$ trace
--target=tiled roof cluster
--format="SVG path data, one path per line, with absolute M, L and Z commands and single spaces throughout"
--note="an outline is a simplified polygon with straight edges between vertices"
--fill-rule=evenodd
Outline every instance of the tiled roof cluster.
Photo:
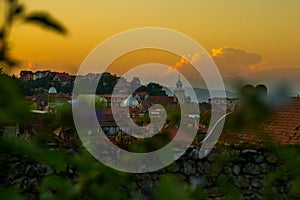
M 285 144 L 300 144 L 300 98 L 292 98 L 290 102 L 277 108 L 271 116 L 257 124 L 252 124 L 244 127 L 239 130 L 235 130 L 225 129 L 222 134 L 219 141 L 230 143 L 235 143 L 241 141 L 250 143 L 255 144 L 274 143 Z

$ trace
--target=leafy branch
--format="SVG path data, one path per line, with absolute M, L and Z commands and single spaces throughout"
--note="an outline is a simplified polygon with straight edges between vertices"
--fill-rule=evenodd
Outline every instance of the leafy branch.
M 4 63 L 8 67 L 12 67 L 16 65 L 17 61 L 10 56 L 9 53 L 10 48 L 9 43 L 9 38 L 10 32 L 13 26 L 16 22 L 20 21 L 24 23 L 34 24 L 46 29 L 50 30 L 63 35 L 68 32 L 66 28 L 57 20 L 48 13 L 44 11 L 37 11 L 27 12 L 27 11 L 23 3 L 20 3 L 19 0 L 2 0 L 4 7 L 3 6 L 4 19 L 3 23 L 0 27 L 0 62 Z

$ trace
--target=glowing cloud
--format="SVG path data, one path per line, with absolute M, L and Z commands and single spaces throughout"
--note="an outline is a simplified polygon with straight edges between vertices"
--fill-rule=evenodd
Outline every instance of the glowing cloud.
M 248 73 L 252 71 L 256 71 L 263 63 L 262 62 L 262 58 L 259 54 L 249 53 L 243 50 L 231 47 L 223 47 L 221 48 L 212 49 L 212 53 L 211 55 L 221 72 L 223 76 L 228 77 L 243 75 L 243 74 Z
M 189 63 L 192 64 L 196 62 L 198 59 L 199 61 L 200 55 L 200 53 L 196 53 L 194 54 L 190 54 L 182 56 L 181 59 L 172 66 L 169 67 L 176 70 L 180 68 L 184 65 Z

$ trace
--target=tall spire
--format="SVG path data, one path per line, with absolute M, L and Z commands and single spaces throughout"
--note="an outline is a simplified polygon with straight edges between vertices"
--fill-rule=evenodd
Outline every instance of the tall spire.
M 176 84 L 176 88 L 177 87 L 174 91 L 174 95 L 175 95 L 179 104 L 182 103 L 186 102 L 185 101 L 185 97 L 184 92 L 185 92 L 183 88 L 183 84 L 180 77 L 180 73 L 178 76 L 178 80 Z
M 183 85 L 180 78 L 180 74 L 179 74 L 177 83 L 176 84 L 177 89 L 178 88 L 182 88 Z

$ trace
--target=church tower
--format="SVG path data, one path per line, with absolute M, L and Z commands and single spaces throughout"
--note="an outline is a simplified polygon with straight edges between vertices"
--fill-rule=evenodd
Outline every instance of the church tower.
M 57 92 L 55 88 L 53 87 L 51 87 L 48 92 L 48 111 L 51 112 L 55 112 L 56 106 L 56 102 L 57 104 L 56 100 Z
M 176 84 L 176 89 L 174 91 L 175 96 L 177 97 L 179 105 L 181 103 L 183 103 L 185 102 L 185 97 L 184 92 L 185 92 L 183 88 L 183 85 L 180 79 L 180 75 L 178 78 L 178 80 Z

